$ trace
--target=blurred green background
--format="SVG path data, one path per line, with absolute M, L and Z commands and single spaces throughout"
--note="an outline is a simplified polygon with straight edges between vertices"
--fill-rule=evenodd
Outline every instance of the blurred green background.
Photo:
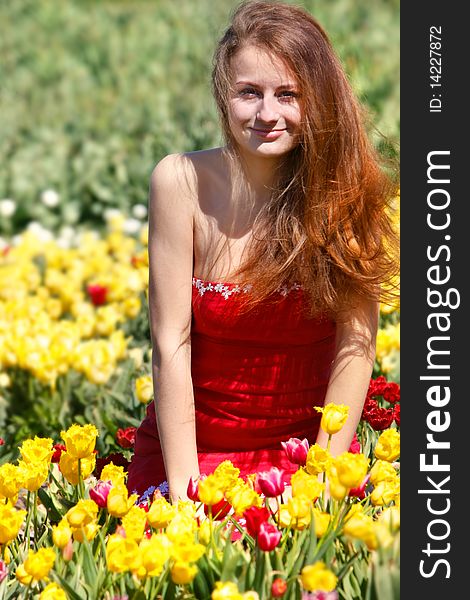
M 202 149 L 220 144 L 219 128 L 209 82 L 213 49 L 238 2 L 233 0 L 104 0 L 100 1 L 44 0 L 0 0 L 0 235 L 13 235 L 35 220 L 55 232 L 64 226 L 101 228 L 106 208 L 117 208 L 129 215 L 136 204 L 147 204 L 148 180 L 155 163 L 167 153 Z M 399 116 L 399 0 L 302 0 L 294 3 L 309 10 L 326 28 L 359 97 L 368 108 L 373 125 L 369 133 L 381 154 L 398 156 Z M 57 193 L 51 202 L 41 201 L 47 189 Z

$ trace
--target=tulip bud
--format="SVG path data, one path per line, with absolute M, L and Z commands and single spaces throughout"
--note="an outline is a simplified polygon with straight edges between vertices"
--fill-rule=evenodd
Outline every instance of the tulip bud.
M 74 551 L 73 548 L 73 543 L 71 537 L 63 548 L 62 551 L 62 555 L 63 559 L 67 562 L 71 560 L 73 556 Z
M 199 497 L 198 488 L 198 481 L 199 480 L 195 479 L 191 476 L 189 481 L 188 484 L 187 491 L 187 495 L 189 499 L 195 502 L 199 502 L 200 501 Z
M 281 538 L 281 532 L 273 525 L 267 522 L 265 522 L 260 525 L 258 536 L 257 539 L 259 548 L 263 551 L 267 551 L 268 552 L 274 549 L 278 544 Z
M 297 438 L 291 438 L 286 442 L 280 442 L 288 458 L 292 463 L 304 466 L 306 462 L 307 455 L 309 447 L 309 441 L 305 438 L 301 440 Z
M 257 482 L 262 493 L 267 497 L 276 497 L 282 494 L 285 488 L 285 483 L 283 480 L 284 470 L 275 467 L 273 467 L 268 471 L 258 473 Z
M 285 580 L 279 577 L 275 579 L 274 580 L 271 587 L 271 593 L 272 597 L 277 598 L 282 597 L 286 591 L 287 589 L 287 584 Z

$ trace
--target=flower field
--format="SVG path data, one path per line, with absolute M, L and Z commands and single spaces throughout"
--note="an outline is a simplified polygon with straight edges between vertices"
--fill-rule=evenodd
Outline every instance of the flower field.
M 0 456 L 0 598 L 57 598 L 82 599 L 195 598 L 216 600 L 230 598 L 392 599 L 398 597 L 399 567 L 399 434 L 400 419 L 399 354 L 399 309 L 382 306 L 375 367 L 358 432 L 349 452 L 333 459 L 327 451 L 304 440 L 290 439 L 282 444 L 289 458 L 298 467 L 287 490 L 281 485 L 281 473 L 277 466 L 242 480 L 235 465 L 224 461 L 215 472 L 187 485 L 190 501 L 172 505 L 166 499 L 164 485 L 139 497 L 129 494 L 125 484 L 127 466 L 132 453 L 135 429 L 152 397 L 147 309 L 147 226 L 144 219 L 134 235 L 126 234 L 125 217 L 111 210 L 105 236 L 82 231 L 66 240 L 54 237 L 39 227 L 32 227 L 0 248 L 0 387 L 2 412 Z M 347 420 L 347 411 L 339 406 L 335 412 L 323 411 L 322 427 L 333 436 Z
M 2 91 L 0 98 L 0 568 L 0 599 L 85 600 L 272 600 L 397 600 L 399 596 L 400 476 L 400 308 L 382 305 L 375 364 L 361 420 L 349 452 L 334 458 L 327 451 L 300 439 L 284 440 L 283 447 L 296 472 L 285 489 L 277 465 L 242 480 L 236 466 L 224 461 L 215 471 L 187 484 L 189 501 L 169 504 L 165 483 L 139 497 L 126 490 L 126 472 L 133 452 L 135 432 L 152 397 L 150 333 L 147 312 L 148 271 L 146 190 L 151 169 L 164 154 L 197 150 L 221 144 L 217 115 L 209 91 L 210 59 L 214 45 L 237 1 L 103 0 L 58 3 L 51 0 L 21 0 L 0 4 L 0 21 L 5 24 L 0 40 Z M 397 0 L 363 3 L 352 0 L 300 0 L 325 25 L 374 127 L 369 128 L 373 143 L 382 154 L 393 159 L 398 156 L 399 96 L 398 76 L 399 6 Z M 346 408 L 322 413 L 322 427 L 333 437 L 348 418 Z

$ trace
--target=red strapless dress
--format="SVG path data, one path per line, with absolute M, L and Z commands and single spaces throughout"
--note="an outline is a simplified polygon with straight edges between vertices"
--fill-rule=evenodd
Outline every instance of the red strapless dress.
M 196 434 L 200 472 L 209 475 L 221 461 L 229 459 L 240 471 L 242 476 L 276 466 L 286 471 L 286 478 L 298 469 L 286 457 L 280 443 L 294 437 L 315 442 L 321 416 L 313 407 L 323 405 L 334 353 L 335 337 L 335 323 L 325 318 L 310 319 L 301 313 L 305 295 L 299 285 L 280 288 L 275 294 L 276 303 L 266 302 L 250 313 L 237 315 L 237 295 L 249 292 L 250 286 L 209 282 L 193 278 L 191 346 L 191 367 L 196 415 Z M 136 432 L 135 451 L 128 473 L 128 488 L 139 493 L 166 480 L 166 476 L 157 431 L 154 402 L 147 407 L 147 415 Z

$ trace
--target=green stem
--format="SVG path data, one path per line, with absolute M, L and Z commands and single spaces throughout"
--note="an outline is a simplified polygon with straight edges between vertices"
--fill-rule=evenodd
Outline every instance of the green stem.
M 79 457 L 78 462 L 78 489 L 79 499 L 84 499 L 85 495 L 85 492 L 83 479 L 81 469 L 81 460 Z
M 32 517 L 31 504 L 31 493 L 29 490 L 27 494 L 26 506 L 27 514 L 25 528 L 25 534 L 24 532 L 25 538 L 26 546 L 29 550 L 30 544 L 30 529 Z
M 38 533 L 39 531 L 38 527 L 37 512 L 37 492 L 33 492 L 32 494 L 33 510 L 33 522 L 34 542 L 34 546 L 37 550 L 37 545 L 39 537 Z

